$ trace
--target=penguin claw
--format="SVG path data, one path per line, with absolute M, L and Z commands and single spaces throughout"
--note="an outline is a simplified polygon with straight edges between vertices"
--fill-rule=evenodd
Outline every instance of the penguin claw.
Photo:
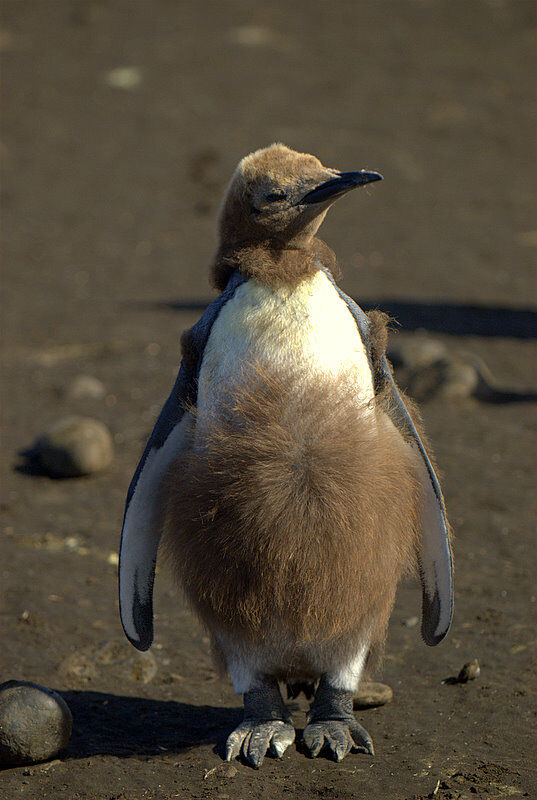
M 350 732 L 353 742 L 353 747 L 360 752 L 364 752 L 374 756 L 374 746 L 370 735 L 356 720 L 355 722 L 350 724 Z
M 337 720 L 326 720 L 308 724 L 305 728 L 303 734 L 304 745 L 309 756 L 314 759 L 322 750 L 326 750 L 332 759 L 339 762 L 353 749 L 374 755 L 372 740 L 368 733 L 357 722 Z
M 249 730 L 245 729 L 244 723 L 241 723 L 229 736 L 226 743 L 225 757 L 226 761 L 231 761 L 239 755 L 243 742 Z
M 311 758 L 315 758 L 319 753 L 323 746 L 325 737 L 320 725 L 316 724 L 308 724 L 304 730 L 303 737 L 304 744 L 308 754 Z
M 271 755 L 281 758 L 288 746 L 294 741 L 295 735 L 293 727 L 282 720 L 272 720 L 268 721 L 256 720 L 247 720 L 240 724 L 229 736 L 227 740 L 225 757 L 228 762 L 237 757 L 241 752 L 246 762 L 251 766 L 257 769 L 260 767 L 269 748 Z

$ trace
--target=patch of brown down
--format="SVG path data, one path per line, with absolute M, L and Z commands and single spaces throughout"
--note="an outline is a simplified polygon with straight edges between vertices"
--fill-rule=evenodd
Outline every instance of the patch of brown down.
M 211 282 L 218 291 L 224 290 L 233 272 L 238 269 L 246 276 L 273 287 L 284 285 L 292 287 L 297 285 L 301 280 L 316 273 L 319 269 L 319 262 L 328 269 L 336 279 L 340 277 L 340 272 L 335 255 L 328 245 L 318 237 L 314 237 L 303 247 L 282 246 L 278 248 L 275 243 L 262 242 L 238 247 L 234 245 L 228 247 L 223 246 L 217 251 L 211 274 Z
M 419 525 L 420 487 L 413 468 L 415 456 L 380 408 L 369 415 L 356 405 L 354 391 L 344 384 L 325 379 L 299 397 L 292 380 L 263 376 L 256 367 L 249 388 L 225 397 L 220 414 L 215 418 L 200 450 L 189 450 L 169 468 L 162 486 L 163 551 L 171 562 L 187 596 L 209 629 L 226 630 L 249 641 L 262 641 L 265 632 L 277 625 L 288 631 L 298 645 L 312 641 L 327 642 L 351 635 L 375 619 L 372 646 L 381 646 L 400 576 L 414 567 Z

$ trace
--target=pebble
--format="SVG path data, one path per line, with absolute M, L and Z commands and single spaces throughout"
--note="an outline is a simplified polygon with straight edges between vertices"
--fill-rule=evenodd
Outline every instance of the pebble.
M 410 628 L 414 627 L 418 624 L 419 620 L 420 619 L 416 616 L 412 616 L 408 618 L 407 618 L 402 621 L 402 625 L 405 627 Z
M 396 342 L 390 343 L 387 353 L 389 360 L 393 362 L 395 366 L 403 366 L 415 369 L 427 366 L 442 360 L 447 357 L 447 351 L 445 345 L 440 341 L 432 338 L 425 334 L 415 334 L 404 342 Z
M 54 691 L 30 682 L 10 680 L 0 685 L 0 765 L 13 766 L 33 763 L 51 759 L 67 746 L 72 732 L 72 714 L 66 703 L 60 695 Z
M 419 400 L 425 400 L 435 395 L 450 399 L 462 399 L 476 394 L 479 383 L 479 377 L 478 373 L 473 365 L 456 357 L 450 357 L 435 362 L 431 364 L 413 369 L 409 375 L 408 384 L 408 391 L 411 396 Z
M 76 477 L 99 472 L 109 465 L 113 457 L 113 442 L 110 432 L 104 424 L 97 420 L 90 418 L 71 416 L 59 420 L 44 431 L 35 442 L 33 449 L 42 466 L 49 474 L 59 477 Z
M 382 683 L 363 681 L 354 696 L 353 705 L 354 709 L 363 709 L 375 707 L 383 705 L 392 701 L 393 697 L 393 691 L 390 686 Z
M 477 678 L 480 674 L 480 667 L 477 657 L 471 661 L 464 664 L 457 677 L 457 681 L 460 683 L 465 683 L 469 681 Z
M 213 777 L 220 778 L 224 777 L 227 778 L 231 778 L 235 777 L 238 773 L 238 769 L 234 765 L 230 764 L 222 764 L 205 771 L 203 778 L 203 781 Z
M 99 379 L 89 375 L 82 374 L 76 377 L 70 384 L 67 391 L 68 396 L 74 399 L 102 399 L 106 393 L 106 389 L 104 385 Z
M 472 396 L 487 395 L 494 391 L 490 384 L 490 376 L 486 368 L 477 357 L 467 353 L 464 357 L 450 353 L 444 343 L 425 334 L 417 333 L 405 341 L 390 342 L 387 354 L 395 367 L 404 367 L 409 370 L 407 388 L 410 395 L 419 400 L 426 400 L 435 395 L 450 399 L 460 399 Z
M 136 88 L 142 81 L 142 73 L 140 68 L 133 66 L 124 66 L 122 67 L 118 67 L 107 72 L 105 76 L 105 82 L 111 87 L 124 90 L 131 90 Z
M 474 366 L 459 359 L 454 359 L 446 362 L 442 381 L 439 390 L 439 394 L 444 397 L 454 399 L 468 397 L 474 395 L 477 389 L 479 382 L 479 376 Z
M 122 682 L 126 681 L 147 684 L 154 678 L 157 672 L 157 663 L 151 651 L 142 652 L 136 651 L 126 641 L 112 640 L 94 647 L 88 647 L 76 651 L 66 658 L 59 666 L 59 671 L 62 676 L 70 680 L 89 682 L 97 680 L 102 681 L 108 678 Z

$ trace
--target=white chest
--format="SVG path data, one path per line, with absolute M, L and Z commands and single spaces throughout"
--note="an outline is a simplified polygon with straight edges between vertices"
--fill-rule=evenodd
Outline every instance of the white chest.
M 294 376 L 302 390 L 319 375 L 337 378 L 344 377 L 356 390 L 357 400 L 366 403 L 374 397 L 372 377 L 367 355 L 355 322 L 347 307 L 325 274 L 320 271 L 293 290 L 286 288 L 272 289 L 250 280 L 241 285 L 222 309 L 212 328 L 204 353 L 198 387 L 198 419 L 213 408 L 218 395 L 222 390 L 240 383 L 242 369 L 249 364 L 266 365 L 283 374 Z

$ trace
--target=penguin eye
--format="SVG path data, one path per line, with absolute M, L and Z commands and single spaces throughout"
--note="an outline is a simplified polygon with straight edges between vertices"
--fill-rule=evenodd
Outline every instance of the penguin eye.
M 273 202 L 277 202 L 286 199 L 287 195 L 282 191 L 278 191 L 267 194 L 265 198 L 266 202 L 272 203 Z

